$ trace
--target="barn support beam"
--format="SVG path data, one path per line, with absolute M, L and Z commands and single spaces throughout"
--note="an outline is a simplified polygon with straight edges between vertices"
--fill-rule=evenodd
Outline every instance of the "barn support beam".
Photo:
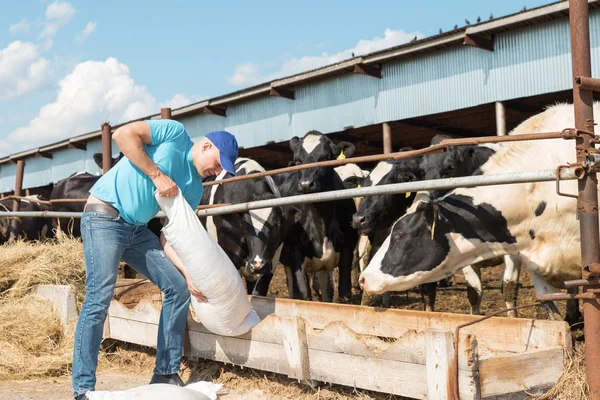
M 365 75 L 381 79 L 382 77 L 381 69 L 382 68 L 371 65 L 367 65 L 362 63 L 358 64 L 354 65 L 353 73 L 356 73 Z
M 22 196 L 22 191 L 24 172 L 25 160 L 17 160 L 17 165 L 14 196 Z M 16 239 L 18 235 L 18 232 L 20 221 L 16 218 L 11 221 L 11 230 L 9 236 L 9 243 L 13 243 Z M 19 212 L 20 208 L 20 200 L 14 199 L 12 208 L 13 212 Z
M 463 44 L 490 51 L 494 52 L 494 41 L 492 37 L 488 37 L 481 35 L 474 34 L 474 35 L 469 34 L 465 34 Z
M 109 123 L 106 122 L 101 125 L 102 133 L 102 163 L 103 161 L 102 172 L 103 174 L 107 172 L 112 166 L 112 146 L 111 127 Z
M 593 91 L 584 89 L 575 82 L 578 77 L 585 78 L 591 77 L 591 67 L 588 0 L 569 0 L 569 10 L 571 43 L 575 129 L 594 132 L 593 107 Z M 579 197 L 577 207 L 580 224 L 582 275 L 584 280 L 599 275 L 596 267 L 600 262 L 600 238 L 598 222 L 597 172 L 590 168 L 584 178 L 578 180 Z M 589 398 L 593 400 L 600 400 L 600 302 L 598 298 L 583 300 L 584 324 L 587 381 L 589 386 Z M 576 140 L 576 148 L 577 162 L 583 162 L 586 156 L 586 151 L 594 149 L 591 135 L 581 135 Z M 588 286 L 583 289 L 584 294 L 600 286 Z
M 506 117 L 504 103 L 500 102 L 496 102 L 495 105 L 496 127 L 496 131 L 498 136 L 505 136 L 506 134 Z
M 383 153 L 386 154 L 392 153 L 392 134 L 390 125 L 388 123 L 384 123 L 382 124 L 383 132 Z
M 282 87 L 271 87 L 269 93 L 270 96 L 274 96 L 286 98 L 291 100 L 295 100 L 295 94 L 293 90 Z
M 161 108 L 161 113 L 160 111 L 161 119 L 172 119 L 172 109 L 170 108 Z

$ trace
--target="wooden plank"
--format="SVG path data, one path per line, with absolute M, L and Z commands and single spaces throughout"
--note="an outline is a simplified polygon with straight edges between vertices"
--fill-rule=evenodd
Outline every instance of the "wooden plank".
M 358 333 L 382 337 L 399 338 L 411 330 L 422 332 L 428 329 L 453 331 L 456 326 L 479 319 L 480 317 L 460 314 L 416 311 L 411 310 L 389 309 L 342 304 L 321 303 L 297 300 L 252 296 L 250 300 L 255 310 L 261 318 L 272 313 L 282 316 L 301 317 L 315 329 L 321 329 L 332 321 L 339 321 Z M 492 351 L 522 352 L 539 348 L 560 347 L 571 348 L 569 325 L 565 322 L 515 318 L 494 317 L 462 329 L 460 334 L 471 334 L 479 338 L 479 348 L 484 347 Z
M 530 351 L 522 354 L 496 356 L 479 360 L 479 367 L 482 398 L 523 391 L 532 388 L 550 386 L 557 382 L 564 368 L 564 348 L 559 348 Z
M 464 398 L 481 399 L 481 388 L 479 374 L 479 366 L 478 343 L 477 339 L 472 334 L 461 334 L 459 335 L 458 346 L 459 356 L 458 358 L 459 370 L 469 371 L 464 378 L 459 381 L 459 398 Z
M 156 348 L 157 344 L 158 324 L 143 322 L 121 318 L 109 316 L 109 322 L 111 338 L 128 342 Z
M 280 330 L 283 342 L 283 348 L 288 364 L 288 377 L 292 378 L 296 378 L 300 380 L 309 380 L 310 378 L 307 337 L 304 320 L 297 318 L 280 318 Z
M 284 317 L 300 317 L 314 329 L 322 329 L 332 321 L 341 322 L 359 334 L 398 339 L 412 331 L 422 332 L 428 329 L 453 331 L 457 325 L 478 320 L 478 316 L 448 313 L 427 312 L 395 309 L 385 309 L 353 305 L 313 302 L 278 298 L 278 299 L 255 296 L 250 296 L 250 300 L 255 310 L 262 319 L 271 314 L 275 314 Z M 462 329 L 460 334 L 472 334 L 479 338 L 479 351 L 520 352 L 538 349 L 557 347 L 571 348 L 570 331 L 566 322 L 528 319 L 521 318 L 515 319 L 500 317 L 495 317 Z
M 455 381 L 456 367 L 454 364 L 454 357 L 456 350 L 454 344 L 454 337 L 452 332 L 448 331 L 442 331 L 426 330 L 425 335 L 426 367 L 427 391 L 428 399 L 453 399 L 455 391 Z
M 184 343 L 184 354 L 188 356 L 218 361 L 231 364 L 240 365 L 245 367 L 287 375 L 288 371 L 288 364 L 283 349 L 282 345 L 252 341 L 235 337 L 225 337 L 211 334 L 189 331 L 188 334 L 189 342 Z

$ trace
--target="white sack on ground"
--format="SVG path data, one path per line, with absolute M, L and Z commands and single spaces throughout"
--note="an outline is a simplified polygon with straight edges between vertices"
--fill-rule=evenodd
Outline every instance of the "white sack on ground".
M 217 400 L 217 392 L 222 386 L 222 384 L 214 384 L 210 382 L 202 381 L 190 384 L 184 387 L 178 387 L 173 385 L 161 384 L 146 385 L 130 389 L 126 391 L 101 391 L 89 392 L 85 395 L 91 400 L 186 400 Z
M 252 308 L 247 296 L 245 288 L 240 276 L 234 265 L 218 244 L 210 237 L 197 216 L 179 191 L 176 197 L 164 198 L 155 193 L 158 203 L 167 216 L 169 221 L 162 229 L 168 242 L 179 257 L 190 279 L 197 288 L 209 301 L 204 303 L 198 302 L 193 296 L 191 303 L 193 309 L 200 322 L 213 333 L 228 336 L 237 336 L 247 332 L 261 320 Z

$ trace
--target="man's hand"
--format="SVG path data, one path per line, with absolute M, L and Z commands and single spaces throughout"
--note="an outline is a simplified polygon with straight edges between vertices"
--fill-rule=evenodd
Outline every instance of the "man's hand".
M 157 171 L 155 174 L 149 175 L 156 188 L 158 192 L 161 197 L 173 197 L 177 195 L 178 191 L 178 187 L 168 176 L 164 174 L 157 167 Z
M 200 302 L 207 302 L 207 298 L 201 293 L 189 279 L 186 279 L 187 284 L 190 294 L 194 297 Z

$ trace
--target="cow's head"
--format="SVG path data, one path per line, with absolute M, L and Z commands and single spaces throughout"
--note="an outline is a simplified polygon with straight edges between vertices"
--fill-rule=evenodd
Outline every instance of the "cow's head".
M 97 166 L 102 170 L 103 170 L 103 160 L 102 153 L 96 153 L 92 156 Z M 122 152 L 120 152 L 120 153 L 117 157 L 113 157 L 112 159 L 112 163 L 111 167 L 121 160 L 124 156 Z
M 483 203 L 475 205 L 471 196 L 453 195 L 439 201 L 432 201 L 420 192 L 408 212 L 395 223 L 391 232 L 359 278 L 359 283 L 365 291 L 375 293 L 397 290 L 407 290 L 423 283 L 438 281 L 453 274 L 457 270 L 476 261 L 488 259 L 508 253 L 508 248 L 516 242 L 514 236 L 509 232 L 506 220 L 501 213 L 489 204 Z
M 447 152 L 427 155 L 422 158 L 421 165 L 425 180 L 469 176 L 478 173 L 479 168 L 494 154 L 494 150 L 488 147 L 478 146 L 456 146 L 448 148 Z M 448 192 L 448 190 L 437 190 L 430 193 L 433 198 L 437 198 Z
M 333 160 L 343 157 L 349 157 L 354 153 L 355 147 L 351 143 L 345 142 L 334 144 L 328 137 L 317 131 L 310 131 L 301 139 L 297 137 L 293 137 L 290 141 L 290 147 L 293 153 L 293 164 L 307 164 L 316 162 Z M 333 167 L 321 167 L 297 171 L 299 175 L 298 191 L 304 193 L 312 193 L 319 192 L 330 189 L 335 173 Z
M 255 281 L 263 275 L 267 273 L 272 273 L 279 259 L 284 238 L 292 225 L 300 220 L 300 210 L 294 207 L 284 206 L 253 210 L 243 214 L 243 223 L 247 234 L 245 240 L 248 251 L 248 256 L 244 266 L 241 271 L 244 276 L 250 280 Z M 266 195 L 257 200 L 264 200 L 275 197 Z
M 398 193 L 400 194 L 366 196 L 358 210 L 353 217 L 352 224 L 354 228 L 359 230 L 363 234 L 367 234 L 374 230 L 389 229 L 396 220 L 403 214 L 413 201 L 414 194 L 410 193 Z M 408 158 L 395 161 L 385 161 L 379 162 L 369 175 L 361 180 L 360 184 L 365 187 L 414 181 L 420 179 L 419 158 Z M 409 149 L 400 149 L 403 151 Z

